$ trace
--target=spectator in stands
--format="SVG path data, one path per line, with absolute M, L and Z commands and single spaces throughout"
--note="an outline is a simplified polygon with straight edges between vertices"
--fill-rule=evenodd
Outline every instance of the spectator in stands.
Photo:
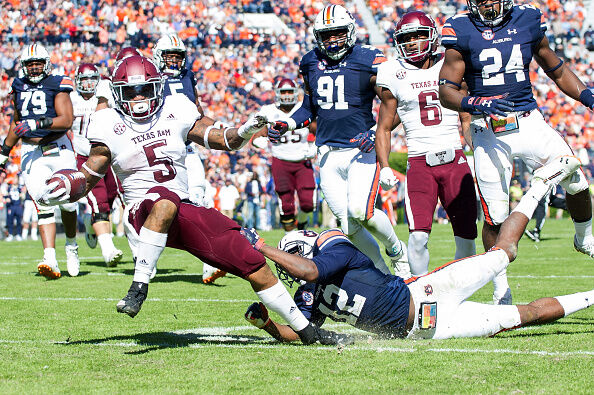
M 234 211 L 238 200 L 240 196 L 238 189 L 232 183 L 231 177 L 225 180 L 225 186 L 221 187 L 218 193 L 218 197 L 221 211 L 224 215 L 233 220 L 234 215 Z

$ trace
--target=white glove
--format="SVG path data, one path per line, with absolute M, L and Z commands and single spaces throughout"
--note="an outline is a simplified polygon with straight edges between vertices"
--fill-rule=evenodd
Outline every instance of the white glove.
M 69 194 L 66 188 L 61 188 L 57 190 L 53 191 L 59 184 L 57 181 L 46 185 L 42 195 L 38 200 L 38 202 L 44 205 L 49 206 L 54 206 L 69 203 Z
M 383 189 L 387 191 L 394 187 L 397 183 L 397 179 L 392 170 L 390 167 L 385 167 L 380 170 L 380 184 Z
M 10 156 L 4 155 L 0 153 L 0 166 L 4 165 L 7 161 L 9 157 Z
M 239 136 L 245 140 L 249 140 L 253 135 L 261 129 L 269 124 L 269 122 L 266 116 L 258 113 L 252 118 L 248 119 L 248 121 L 244 124 L 239 127 L 237 132 Z

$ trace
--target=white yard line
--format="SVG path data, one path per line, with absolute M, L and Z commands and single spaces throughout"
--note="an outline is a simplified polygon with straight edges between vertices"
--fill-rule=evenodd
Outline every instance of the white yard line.
M 97 298 L 89 297 L 85 298 L 65 297 L 56 297 L 52 298 L 48 297 L 18 297 L 0 296 L 0 301 L 80 301 L 101 302 L 118 301 L 121 299 L 111 298 Z M 148 300 L 152 302 L 208 302 L 231 303 L 240 303 L 253 302 L 255 299 L 219 299 L 197 298 L 149 298 Z

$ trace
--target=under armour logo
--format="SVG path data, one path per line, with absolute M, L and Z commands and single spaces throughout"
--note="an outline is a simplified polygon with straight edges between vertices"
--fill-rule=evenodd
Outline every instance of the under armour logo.
M 491 100 L 487 100 L 489 101 L 484 101 L 483 104 L 484 106 L 489 107 L 491 106 L 492 102 Z
M 515 28 L 513 29 L 508 29 L 507 31 L 508 35 L 517 34 L 517 30 Z

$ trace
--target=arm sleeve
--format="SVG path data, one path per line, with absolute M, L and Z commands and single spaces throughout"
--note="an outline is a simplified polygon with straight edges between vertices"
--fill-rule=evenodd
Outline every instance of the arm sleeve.
M 311 95 L 305 94 L 300 108 L 290 117 L 296 122 L 296 129 L 299 129 L 308 126 L 316 116 L 315 113 L 315 108 L 312 102 Z

